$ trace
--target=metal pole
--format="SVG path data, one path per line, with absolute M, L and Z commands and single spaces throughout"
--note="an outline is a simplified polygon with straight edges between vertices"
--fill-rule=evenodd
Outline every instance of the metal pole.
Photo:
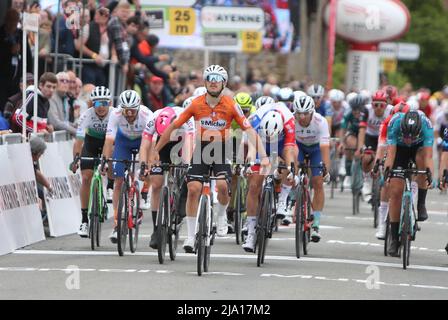
M 34 114 L 33 132 L 37 134 L 37 123 L 38 103 L 37 105 L 38 99 L 38 56 L 39 48 L 38 50 L 39 44 L 39 39 L 37 31 L 35 34 L 34 56 L 34 105 L 33 116 Z
M 60 6 L 61 0 L 58 0 L 58 8 L 56 20 L 56 31 L 55 50 L 55 58 L 54 62 L 53 71 L 55 73 L 57 72 L 58 54 L 59 40 L 60 26 L 59 22 L 60 14 Z
M 83 50 L 84 44 L 83 37 L 83 33 L 84 17 L 86 0 L 83 0 L 82 5 L 81 21 L 80 32 L 81 45 L 80 52 L 80 56 L 79 73 L 79 77 L 82 82 L 82 73 L 83 55 Z
M 210 54 L 209 49 L 205 49 L 204 56 L 204 69 L 208 67 L 207 66 L 209 65 L 209 57 L 210 59 L 209 54 Z
M 27 45 L 26 36 L 26 32 L 25 28 L 23 28 L 22 37 L 22 87 L 23 85 L 22 92 L 22 141 L 26 143 L 26 119 L 27 115 L 26 110 L 26 105 L 24 105 L 24 104 L 26 100 L 26 72 L 27 56 L 26 51 Z M 23 22 L 22 20 L 22 24 L 23 26 Z M 37 85 L 37 83 L 34 84 Z

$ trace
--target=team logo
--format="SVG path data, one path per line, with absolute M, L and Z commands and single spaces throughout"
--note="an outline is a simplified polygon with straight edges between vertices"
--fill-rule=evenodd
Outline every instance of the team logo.
M 227 123 L 225 120 L 218 120 L 214 121 L 213 119 L 209 118 L 201 118 L 200 121 L 201 127 L 202 127 L 209 130 L 222 130 L 226 127 Z

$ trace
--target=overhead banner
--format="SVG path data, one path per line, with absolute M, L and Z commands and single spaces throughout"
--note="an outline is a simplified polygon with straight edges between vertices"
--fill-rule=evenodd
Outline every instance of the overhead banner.
M 160 39 L 159 46 L 169 48 L 200 49 L 209 49 L 214 51 L 255 53 L 264 50 L 280 52 L 300 51 L 300 5 L 294 3 L 294 7 L 288 7 L 288 1 L 278 0 L 263 1 L 260 5 L 235 6 L 231 5 L 217 6 L 209 5 L 203 6 L 201 1 L 175 1 L 149 1 L 142 1 L 142 9 L 149 18 L 150 26 L 150 32 L 157 35 Z
M 29 144 L 0 145 L 0 167 L 2 170 L 0 177 L 0 255 L 9 253 L 17 249 L 45 239 L 41 214 L 38 205 L 37 190 L 34 171 Z
M 40 169 L 50 182 L 53 192 L 52 194 L 46 196 L 47 213 L 50 232 L 51 236 L 56 237 L 74 233 L 78 230 L 81 219 L 79 196 L 79 189 L 74 181 L 80 178 L 73 178 L 68 172 L 68 158 L 72 154 L 70 148 L 67 148 L 66 142 L 57 142 L 55 143 L 47 143 L 47 149 L 40 161 Z

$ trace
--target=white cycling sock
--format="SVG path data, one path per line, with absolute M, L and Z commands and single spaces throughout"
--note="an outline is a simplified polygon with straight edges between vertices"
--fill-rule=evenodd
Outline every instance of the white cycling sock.
M 282 202 L 284 202 L 286 205 L 287 198 L 289 194 L 291 189 L 292 189 L 292 186 L 287 186 L 289 185 L 282 184 L 281 189 L 281 191 L 279 195 L 279 203 Z
M 195 236 L 196 221 L 196 217 L 194 217 L 186 216 L 187 228 L 188 239 L 189 238 L 194 238 Z
M 226 212 L 228 205 L 229 204 L 223 205 L 222 204 L 218 202 L 216 206 L 217 209 L 217 213 L 218 217 L 221 217 L 226 215 Z
M 379 221 L 384 222 L 387 220 L 387 215 L 389 206 L 389 202 L 382 201 L 380 202 L 379 213 Z
M 247 219 L 248 234 L 255 234 L 256 220 L 257 220 L 256 216 L 248 216 Z

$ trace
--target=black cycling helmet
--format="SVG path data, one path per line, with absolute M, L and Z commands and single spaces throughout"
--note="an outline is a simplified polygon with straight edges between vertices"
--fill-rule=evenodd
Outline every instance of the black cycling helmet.
M 360 111 L 365 105 L 365 97 L 360 94 L 358 94 L 349 101 L 349 104 L 352 111 Z
M 420 116 L 418 112 L 416 111 L 412 111 L 407 113 L 406 113 L 404 117 L 402 119 L 400 124 L 400 128 L 403 135 L 403 136 L 410 137 L 418 137 L 422 130 L 422 121 Z

